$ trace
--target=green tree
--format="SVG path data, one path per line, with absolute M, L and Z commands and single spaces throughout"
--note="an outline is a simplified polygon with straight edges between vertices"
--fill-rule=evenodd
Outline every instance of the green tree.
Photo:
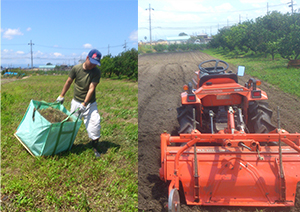
M 103 77 L 108 77 L 110 78 L 114 76 L 117 76 L 118 78 L 127 77 L 130 79 L 137 80 L 138 78 L 138 52 L 136 49 L 132 48 L 132 49 L 125 52 L 123 52 L 113 58 L 112 55 L 107 55 L 102 58 L 101 63 L 100 69 Z
M 189 34 L 187 34 L 183 32 L 182 32 L 178 35 L 181 36 L 187 36 Z
M 167 49 L 167 46 L 166 45 L 158 44 L 159 45 L 155 45 L 154 48 L 157 52 L 162 52 Z
M 173 52 L 177 50 L 178 48 L 178 44 L 170 44 L 168 47 L 168 51 Z
M 107 77 L 110 78 L 113 72 L 113 65 L 114 67 L 112 56 L 111 54 L 104 56 L 101 60 L 101 67 L 100 65 L 101 74 L 103 77 Z
M 137 81 L 138 67 L 138 54 L 136 49 L 133 48 L 130 50 L 122 53 L 121 56 L 122 65 L 123 75 L 126 76 L 131 79 L 136 79 Z
M 298 57 L 300 53 L 300 26 L 298 22 L 295 23 L 290 26 L 290 30 L 279 42 L 279 52 L 282 58 L 284 58 L 290 60 L 296 60 Z

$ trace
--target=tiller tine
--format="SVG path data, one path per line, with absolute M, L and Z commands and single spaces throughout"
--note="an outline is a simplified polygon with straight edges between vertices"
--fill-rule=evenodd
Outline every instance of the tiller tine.
M 176 210 L 180 202 L 178 192 L 183 192 L 188 205 L 207 205 L 240 206 L 272 207 L 283 206 L 294 206 L 295 200 L 297 183 L 300 182 L 300 133 L 291 134 L 282 129 L 278 129 L 266 134 L 248 134 L 244 132 L 236 131 L 228 133 L 221 131 L 215 134 L 207 134 L 201 133 L 197 130 L 193 130 L 191 134 L 180 134 L 180 136 L 172 136 L 166 133 L 161 134 L 161 161 L 160 176 L 163 181 L 171 181 L 169 187 L 169 202 Z M 282 142 L 286 144 L 281 146 L 262 146 L 261 142 L 267 143 Z M 181 182 L 183 191 L 179 190 Z M 219 144 L 214 146 L 210 144 Z

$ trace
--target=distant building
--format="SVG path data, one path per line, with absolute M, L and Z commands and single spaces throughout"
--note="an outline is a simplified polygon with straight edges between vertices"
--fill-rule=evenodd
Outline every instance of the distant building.
M 210 42 L 213 38 L 208 36 L 208 34 L 204 33 L 200 33 L 199 35 L 198 33 L 196 37 L 199 39 L 196 39 L 194 43 L 197 44 L 206 44 Z
M 155 44 L 156 45 L 160 44 L 163 45 L 168 45 L 168 41 L 160 39 L 161 40 L 156 41 Z
M 208 38 L 208 34 L 204 33 L 201 33 L 196 35 L 198 36 L 196 37 L 200 37 L 206 39 Z
M 39 66 L 39 70 L 45 71 L 54 70 L 54 68 L 57 66 L 53 65 L 42 65 L 44 66 Z
M 160 44 L 164 45 L 177 44 L 186 44 L 191 39 L 194 44 L 206 44 L 210 42 L 210 41 L 214 38 L 205 33 L 200 33 L 202 34 L 198 34 L 195 36 L 188 36 L 190 35 L 185 36 L 181 36 L 167 37 L 166 40 L 160 39 L 151 43 L 152 45 L 156 45 Z M 139 46 L 146 45 L 150 45 L 150 42 L 144 42 L 141 40 L 138 44 Z
M 178 36 L 174 37 L 167 37 L 166 41 L 167 40 L 169 44 L 182 44 L 187 42 L 190 38 L 190 36 Z

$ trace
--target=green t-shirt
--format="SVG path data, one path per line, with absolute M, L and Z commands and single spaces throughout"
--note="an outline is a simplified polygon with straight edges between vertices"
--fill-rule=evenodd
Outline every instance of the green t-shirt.
M 83 68 L 83 64 L 79 64 L 74 66 L 71 70 L 69 74 L 69 77 L 73 79 L 75 83 L 74 84 L 74 98 L 76 101 L 83 102 L 89 89 L 90 83 L 95 82 L 95 83 L 99 83 L 101 75 L 101 74 L 100 70 L 96 67 L 90 70 L 84 70 Z M 92 103 L 96 101 L 95 90 L 89 102 Z

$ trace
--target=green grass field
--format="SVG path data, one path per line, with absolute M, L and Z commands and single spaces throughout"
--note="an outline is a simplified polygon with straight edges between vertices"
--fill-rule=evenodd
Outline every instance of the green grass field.
M 203 52 L 215 57 L 223 60 L 236 66 L 241 65 L 246 66 L 246 73 L 252 76 L 269 83 L 279 88 L 285 92 L 296 96 L 300 97 L 300 69 L 292 68 L 287 68 L 288 60 L 286 60 L 277 55 L 273 61 L 270 56 L 266 58 L 264 55 L 256 56 L 258 55 L 251 56 L 253 55 L 245 55 L 235 58 L 229 56 L 225 56 L 224 52 L 219 50 L 209 49 L 203 51 Z
M 96 159 L 83 123 L 80 128 L 71 151 L 61 153 L 57 155 L 45 157 L 32 157 L 13 135 L 21 121 L 32 98 L 39 101 L 54 102 L 61 91 L 67 76 L 32 76 L 26 79 L 19 80 L 2 85 L 1 90 L 1 192 L 1 211 L 133 211 L 137 211 L 138 201 L 138 93 L 138 86 L 137 82 L 103 79 L 97 87 L 96 95 L 98 107 L 101 117 L 101 137 L 98 149 L 101 154 L 101 159 Z M 73 85 L 65 97 L 64 107 L 70 110 L 70 102 L 73 96 Z

